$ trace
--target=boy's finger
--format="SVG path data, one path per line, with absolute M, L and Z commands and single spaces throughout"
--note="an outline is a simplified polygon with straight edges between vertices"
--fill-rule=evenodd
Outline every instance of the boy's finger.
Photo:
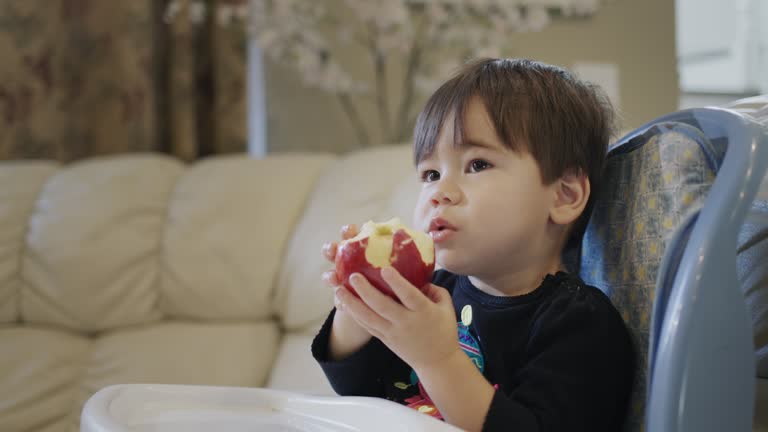
M 397 271 L 391 267 L 387 267 L 381 270 L 381 274 L 384 281 L 388 284 L 400 301 L 402 305 L 411 310 L 419 309 L 425 306 L 426 297 L 421 291 L 407 280 Z
M 338 286 L 334 288 L 333 293 L 333 304 L 336 308 L 337 309 L 341 311 L 344 311 L 344 302 L 340 300 L 342 296 L 341 290 L 346 290 L 346 288 L 342 286 Z
M 341 227 L 341 234 L 342 238 L 346 240 L 355 236 L 358 234 L 358 229 L 356 225 L 357 224 L 348 224 Z
M 384 294 L 376 288 L 361 274 L 357 273 L 351 275 L 349 281 L 364 303 L 379 315 L 391 322 L 397 321 L 402 306 L 398 305 L 392 298 Z
M 325 283 L 329 286 L 334 287 L 340 285 L 341 283 L 335 270 L 331 270 L 324 272 L 321 277 L 324 283 Z
M 382 331 L 388 328 L 391 323 L 378 314 L 373 310 L 362 300 L 357 297 L 343 286 L 340 286 L 335 289 L 335 300 L 337 307 L 350 315 L 357 322 L 371 333 L 382 334 Z
M 327 242 L 323 244 L 321 251 L 322 255 L 328 260 L 334 262 L 338 246 L 336 242 Z
M 437 286 L 433 284 L 428 284 L 423 291 L 426 296 L 432 301 L 437 304 L 440 304 L 444 302 L 451 302 L 451 298 L 449 293 L 445 288 Z

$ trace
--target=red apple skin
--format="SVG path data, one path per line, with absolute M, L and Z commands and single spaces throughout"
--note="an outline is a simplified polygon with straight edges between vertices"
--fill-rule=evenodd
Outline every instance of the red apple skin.
M 365 276 L 371 284 L 385 294 L 397 300 L 397 297 L 381 276 L 381 267 L 375 267 L 366 260 L 365 251 L 368 245 L 368 237 L 355 241 L 346 241 L 341 244 L 337 252 L 335 262 L 337 275 L 346 288 L 359 297 L 355 290 L 349 282 L 350 275 L 357 272 Z M 434 258 L 430 264 L 424 263 L 415 242 L 405 230 L 399 229 L 392 236 L 393 245 L 390 257 L 390 263 L 402 276 L 417 288 L 421 289 L 428 284 L 431 280 L 434 269 Z

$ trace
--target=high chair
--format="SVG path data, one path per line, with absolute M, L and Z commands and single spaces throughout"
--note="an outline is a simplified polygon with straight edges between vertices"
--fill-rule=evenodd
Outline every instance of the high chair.
M 768 133 L 760 124 L 734 111 L 712 108 L 686 110 L 661 117 L 628 134 L 609 149 L 606 173 L 579 250 L 571 251 L 572 267 L 587 283 L 603 288 L 619 309 L 632 332 L 638 350 L 638 371 L 633 399 L 625 429 L 658 432 L 752 431 L 755 399 L 756 362 L 751 319 L 748 313 L 737 267 L 737 244 L 741 253 L 756 242 L 740 230 L 754 207 L 753 201 L 768 166 Z M 285 430 L 294 431 L 403 430 L 448 431 L 457 429 L 405 407 L 384 400 L 356 397 L 321 397 L 265 389 L 135 384 L 106 387 L 91 397 L 82 410 L 81 431 L 87 432 L 206 430 Z
M 597 193 L 596 204 L 581 245 L 579 274 L 587 283 L 603 288 L 623 315 L 636 341 L 639 367 L 626 430 L 641 430 L 643 422 L 647 431 L 752 431 L 755 402 L 756 367 L 751 315 L 747 311 L 743 292 L 754 292 L 754 287 L 741 286 L 745 270 L 751 264 L 744 261 L 758 259 L 764 268 L 768 257 L 763 250 L 757 258 L 745 256 L 744 249 L 757 244 L 766 226 L 764 217 L 762 228 L 739 237 L 748 214 L 765 211 L 765 201 L 752 204 L 768 166 L 768 133 L 762 125 L 736 112 L 714 108 L 687 110 L 661 117 L 627 135 L 609 149 L 604 185 Z M 737 244 L 741 269 L 737 275 Z

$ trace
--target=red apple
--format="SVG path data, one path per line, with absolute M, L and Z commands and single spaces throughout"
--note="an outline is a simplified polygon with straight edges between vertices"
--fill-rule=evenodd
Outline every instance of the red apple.
M 338 248 L 335 261 L 337 274 L 342 284 L 357 296 L 356 292 L 349 282 L 350 274 L 360 273 L 366 277 L 371 284 L 384 293 L 396 299 L 398 299 L 387 283 L 381 278 L 381 269 L 392 266 L 406 279 L 415 286 L 421 289 L 431 281 L 435 263 L 433 241 L 426 233 L 412 230 L 403 225 L 397 217 L 383 223 L 366 222 L 357 236 L 341 242 Z

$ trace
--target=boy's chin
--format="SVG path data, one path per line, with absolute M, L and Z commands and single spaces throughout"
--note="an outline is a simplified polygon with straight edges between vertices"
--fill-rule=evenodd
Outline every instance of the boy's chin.
M 461 260 L 451 259 L 453 257 L 442 257 L 440 252 L 436 250 L 435 263 L 435 270 L 442 269 L 454 274 L 461 275 L 471 275 L 471 266 L 467 265 L 468 263 L 459 261 Z

